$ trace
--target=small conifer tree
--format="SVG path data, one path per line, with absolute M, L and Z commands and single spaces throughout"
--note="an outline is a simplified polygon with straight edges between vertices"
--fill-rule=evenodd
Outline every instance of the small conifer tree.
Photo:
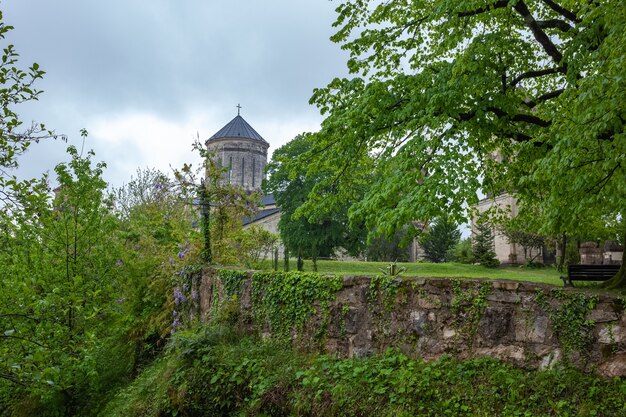
M 431 262 L 436 263 L 453 261 L 454 255 L 453 249 L 459 241 L 461 234 L 455 222 L 445 217 L 438 217 L 427 234 L 420 239 L 420 243 L 425 252 L 425 257 Z
M 480 219 L 476 224 L 477 229 L 473 238 L 473 246 L 474 262 L 487 267 L 495 267 L 499 265 L 493 246 L 494 239 L 491 226 L 487 221 Z

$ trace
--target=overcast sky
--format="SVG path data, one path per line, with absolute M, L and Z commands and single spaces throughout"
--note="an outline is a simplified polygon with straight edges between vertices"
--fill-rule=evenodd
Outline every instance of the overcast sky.
M 44 91 L 39 101 L 15 109 L 26 123 L 34 120 L 68 136 L 68 144 L 81 145 L 79 130 L 84 127 L 90 133 L 84 148 L 96 151 L 96 159 L 107 162 L 106 179 L 115 187 L 127 182 L 139 167 L 154 167 L 164 171 L 198 159 L 190 150 L 196 134 L 204 141 L 237 115 L 236 104 L 242 104 L 241 114 L 270 144 L 270 153 L 300 132 L 317 130 L 322 119 L 317 109 L 307 103 L 314 88 L 325 86 L 333 77 L 346 75 L 346 53 L 329 40 L 338 2 L 326 0 L 110 0 L 3 0 L 0 4 L 5 22 L 16 28 L 7 35 L 7 41 L 15 45 L 23 68 L 36 61 L 47 74 L 36 86 Z M 21 175 L 37 176 L 44 171 L 51 171 L 55 164 L 66 159 L 64 142 L 36 144 L 21 161 Z

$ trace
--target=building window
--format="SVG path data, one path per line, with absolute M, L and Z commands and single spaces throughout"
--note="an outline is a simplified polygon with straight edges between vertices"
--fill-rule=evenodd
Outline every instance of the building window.
M 245 158 L 242 158 L 241 175 L 241 185 L 244 186 L 245 186 L 244 182 L 245 178 Z
M 231 184 L 232 182 L 232 155 L 229 159 L 228 179 L 228 183 Z
M 257 159 L 253 158 L 252 163 L 252 188 L 254 188 L 256 184 L 255 185 L 256 169 L 256 160 Z

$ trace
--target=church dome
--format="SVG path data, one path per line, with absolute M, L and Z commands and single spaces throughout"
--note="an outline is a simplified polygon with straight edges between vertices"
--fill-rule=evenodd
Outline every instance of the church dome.
M 212 155 L 218 165 L 224 168 L 224 175 L 221 182 L 241 186 L 247 191 L 260 191 L 261 184 L 264 178 L 267 161 L 268 142 L 238 114 L 238 115 L 205 142 L 207 149 Z
M 250 139 L 267 143 L 240 115 L 238 115 L 216 133 L 207 140 L 207 143 L 214 140 L 225 139 Z

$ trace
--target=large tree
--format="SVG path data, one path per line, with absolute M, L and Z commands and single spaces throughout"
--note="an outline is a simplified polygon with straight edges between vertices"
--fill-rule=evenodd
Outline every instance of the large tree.
M 581 215 L 620 217 L 626 210 L 626 138 L 623 130 L 626 117 L 626 78 L 625 74 L 626 8 L 623 1 L 530 0 L 524 1 L 473 0 L 457 1 L 442 0 L 391 1 L 345 0 L 338 7 L 337 32 L 332 39 L 350 53 L 348 65 L 353 77 L 333 80 L 327 87 L 316 90 L 311 100 L 327 116 L 311 150 L 299 158 L 309 172 L 332 170 L 334 174 L 317 183 L 304 210 L 316 212 L 330 182 L 338 190 L 348 190 L 361 161 L 375 157 L 378 180 L 351 211 L 390 231 L 415 219 L 428 219 L 447 212 L 457 219 L 467 216 L 466 209 L 476 203 L 481 192 L 493 195 L 506 191 L 517 194 L 521 215 L 528 209 L 541 215 L 542 232 L 553 234 L 576 232 L 582 226 L 578 220 Z
M 308 174 L 306 169 L 295 169 L 292 165 L 295 158 L 311 150 L 313 134 L 306 133 L 297 136 L 291 141 L 274 152 L 272 160 L 267 166 L 268 180 L 264 182 L 263 187 L 265 192 L 273 194 L 277 204 L 281 211 L 281 216 L 278 226 L 282 241 L 291 254 L 303 258 L 310 258 L 315 262 L 318 257 L 325 257 L 332 256 L 337 248 L 346 249 L 350 252 L 358 251 L 362 246 L 365 237 L 362 232 L 350 230 L 348 223 L 347 211 L 350 204 L 350 199 L 359 191 L 353 188 L 352 194 L 334 205 L 334 210 L 324 210 L 308 216 L 299 215 L 298 211 L 315 185 L 324 177 L 324 172 L 318 172 L 314 175 Z M 332 190 L 326 190 L 326 194 L 332 194 Z

